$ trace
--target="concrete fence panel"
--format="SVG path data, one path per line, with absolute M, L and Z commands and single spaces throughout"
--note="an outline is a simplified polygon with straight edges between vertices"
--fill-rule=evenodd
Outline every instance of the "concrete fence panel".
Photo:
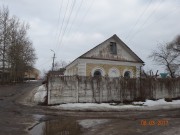
M 83 102 L 90 103 L 115 102 L 131 101 L 136 100 L 152 99 L 169 98 L 176 98 L 180 97 L 180 78 L 172 79 L 166 79 L 144 78 L 143 79 L 137 78 L 130 79 L 122 78 L 117 78 L 99 77 L 95 77 L 73 76 L 64 76 L 50 75 L 48 78 L 48 103 L 49 105 L 53 104 L 70 103 L 85 103 Z

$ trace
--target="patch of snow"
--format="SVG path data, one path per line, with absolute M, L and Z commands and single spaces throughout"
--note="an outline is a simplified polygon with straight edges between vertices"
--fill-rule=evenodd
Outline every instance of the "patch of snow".
M 40 80 L 38 80 L 26 80 L 26 82 L 36 82 Z
M 45 115 L 35 114 L 33 116 L 35 120 L 38 120 L 44 117 L 45 117 Z
M 47 92 L 45 84 L 43 85 L 42 85 L 36 88 L 36 92 L 34 96 L 34 101 L 37 103 L 44 103 L 46 95 L 47 95 Z
M 82 120 L 78 120 L 79 125 L 80 125 L 84 128 L 89 128 L 102 124 L 109 122 L 109 120 L 107 119 L 86 119 Z
M 56 106 L 53 107 L 64 110 L 77 110 L 82 111 L 80 110 L 87 111 L 117 111 L 121 109 L 135 108 L 139 108 L 141 106 L 127 105 L 116 105 L 118 106 L 107 104 L 109 103 L 103 103 L 99 104 L 93 103 L 70 103 L 66 104 L 63 104 Z
M 140 101 L 138 102 L 134 102 L 131 104 L 136 105 L 142 105 L 146 102 L 142 102 Z
M 47 123 L 44 122 L 42 122 L 40 123 L 35 126 L 29 131 L 30 135 L 43 135 L 44 134 L 45 124 Z
M 180 108 L 180 100 L 174 100 L 171 102 L 167 102 L 163 99 L 160 99 L 156 101 L 148 100 L 145 101 L 147 102 L 133 102 L 133 104 L 131 105 L 123 105 L 121 104 L 117 105 L 106 103 L 96 104 L 98 103 L 72 103 L 62 104 L 57 106 L 53 106 L 53 108 L 61 109 L 61 110 L 78 111 L 116 111 L 133 110 L 150 110 L 167 109 L 176 108 Z
M 180 100 L 174 100 L 171 102 L 166 102 L 164 99 L 160 99 L 155 101 L 151 100 L 147 100 L 144 102 L 133 102 L 133 104 L 137 104 L 135 105 L 141 104 L 145 106 L 152 106 L 165 105 L 173 105 L 180 104 Z

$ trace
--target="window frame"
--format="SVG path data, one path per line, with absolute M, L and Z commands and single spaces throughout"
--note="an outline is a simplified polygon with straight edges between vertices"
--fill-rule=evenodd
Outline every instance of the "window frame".
M 116 42 L 110 42 L 110 53 L 114 55 L 117 55 L 117 46 Z

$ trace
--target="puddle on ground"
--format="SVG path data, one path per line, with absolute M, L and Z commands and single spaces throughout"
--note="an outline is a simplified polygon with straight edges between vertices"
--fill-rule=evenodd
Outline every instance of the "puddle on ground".
M 44 116 L 45 118 L 45 115 L 35 114 L 33 116 L 35 120 L 39 120 L 43 118 Z
M 109 119 L 85 119 L 83 120 L 78 120 L 78 123 L 84 128 L 91 128 L 102 124 L 106 123 L 110 121 Z
M 79 135 L 83 133 L 82 129 L 86 129 L 93 128 L 102 124 L 106 123 L 110 121 L 110 119 L 84 119 L 78 120 L 72 117 L 59 117 L 55 120 L 51 120 L 44 122 L 42 122 L 33 127 L 30 131 L 30 134 L 33 135 Z M 37 115 L 36 117 L 40 118 L 44 116 Z
M 55 120 L 52 120 L 44 122 L 42 122 L 31 129 L 30 132 L 31 135 L 56 135 L 54 134 L 59 135 L 77 135 L 81 134 L 81 129 L 80 129 L 81 127 L 80 126 L 75 119 L 71 118 L 63 118 L 65 117 Z
M 37 125 L 33 128 L 30 130 L 30 134 L 33 135 L 44 135 L 44 132 L 43 131 L 45 126 L 45 122 L 43 122 Z

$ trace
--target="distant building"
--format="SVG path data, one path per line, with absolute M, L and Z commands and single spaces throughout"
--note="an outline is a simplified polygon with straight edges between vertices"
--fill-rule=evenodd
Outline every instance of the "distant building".
M 85 76 L 100 76 L 119 77 L 121 76 L 126 77 L 131 77 L 131 78 L 140 76 L 140 67 L 144 65 L 144 62 L 116 35 L 114 35 L 82 55 L 65 67 L 66 68 L 65 75 L 70 76 L 74 75 Z
M 25 71 L 24 79 L 27 80 L 35 80 L 39 79 L 40 71 L 38 69 L 32 68 L 32 69 L 27 71 L 26 73 Z

